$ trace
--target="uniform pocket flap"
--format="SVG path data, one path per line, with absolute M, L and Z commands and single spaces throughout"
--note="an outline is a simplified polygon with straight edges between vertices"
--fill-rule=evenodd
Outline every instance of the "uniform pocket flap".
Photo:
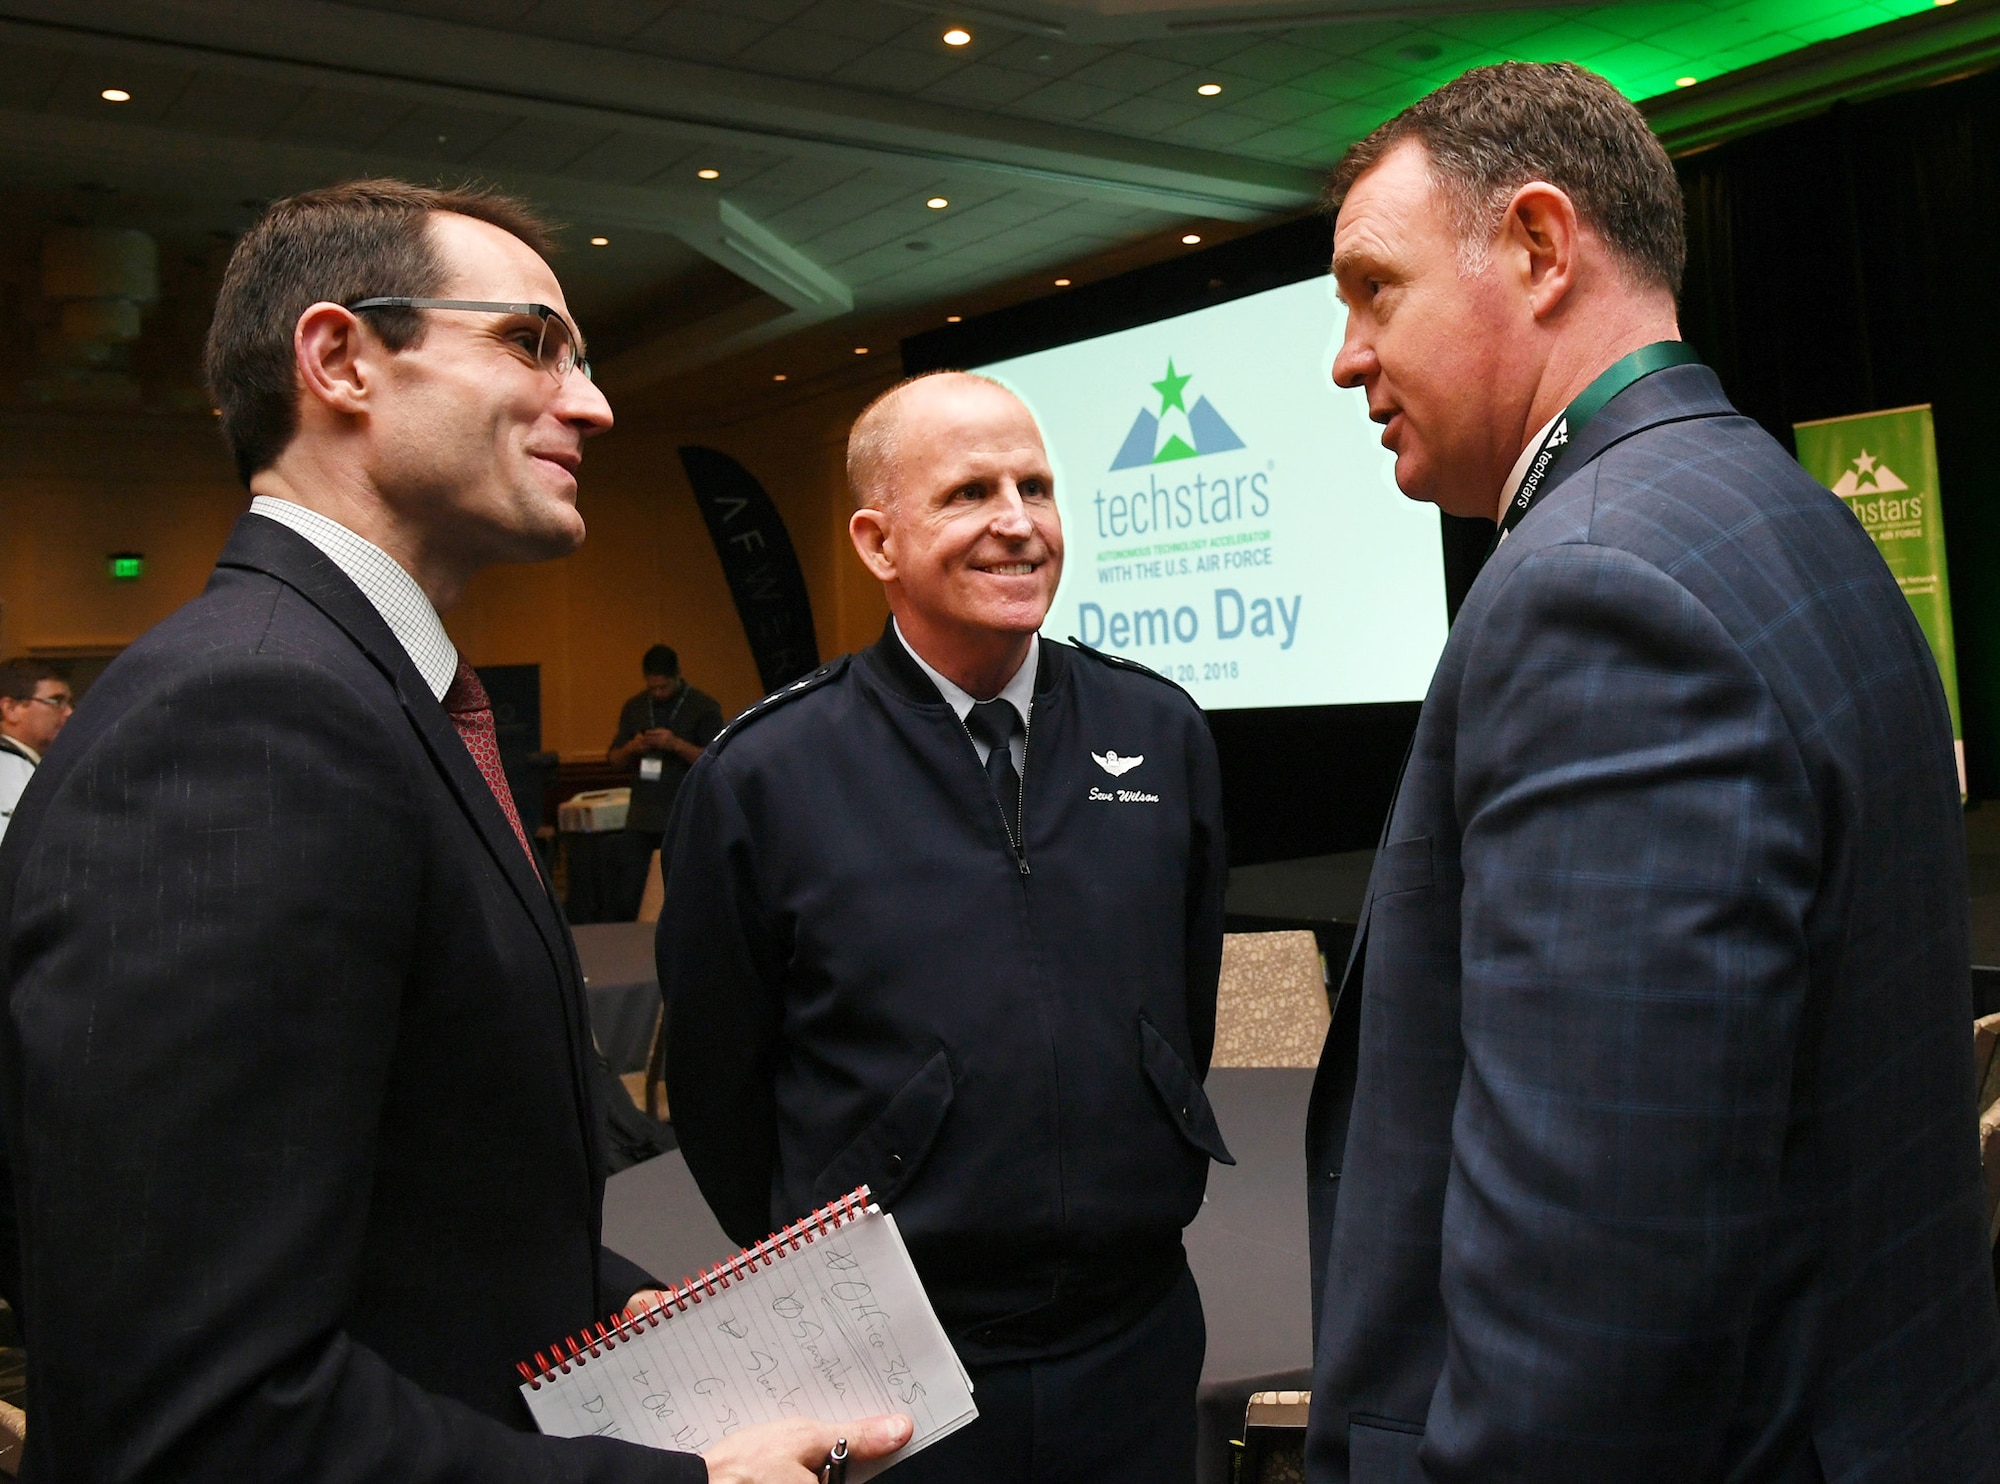
M 1235 1159 L 1226 1146 L 1203 1088 L 1172 1044 L 1142 1015 L 1139 1021 L 1142 1062 L 1151 1085 L 1164 1104 L 1171 1121 L 1187 1141 L 1220 1164 L 1235 1165 Z
M 815 1183 L 815 1200 L 828 1201 L 866 1182 L 876 1199 L 887 1206 L 907 1187 L 933 1145 L 954 1099 L 954 1082 L 947 1054 L 941 1047 L 894 1095 L 880 1113 L 825 1167 Z

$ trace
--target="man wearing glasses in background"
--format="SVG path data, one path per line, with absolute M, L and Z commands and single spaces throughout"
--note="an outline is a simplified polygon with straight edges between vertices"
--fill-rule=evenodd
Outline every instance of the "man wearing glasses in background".
M 73 711 L 71 688 L 50 664 L 30 658 L 15 658 L 0 664 L 0 840 L 4 835 L 18 802 L 45 753 Z
M 252 495 L 205 592 L 123 653 L 94 685 L 91 706 L 27 793 L 0 861 L 0 1096 L 19 1209 L 19 1296 L 27 1329 L 30 1478 L 111 1480 L 576 1481 L 742 1484 L 795 1479 L 833 1445 L 837 1430 L 803 1420 L 737 1432 L 697 1458 L 606 1440 L 533 1436 L 513 1365 L 631 1301 L 650 1278 L 600 1246 L 600 1113 L 587 1072 L 592 1046 L 575 954 L 505 788 L 486 695 L 439 621 L 481 567 L 565 556 L 584 539 L 575 483 L 584 439 L 611 426 L 531 213 L 506 198 L 365 180 L 276 202 L 238 244 L 219 294 L 206 363 L 224 434 Z M 901 1446 L 909 1424 L 888 1418 L 841 1426 L 857 1458 Z

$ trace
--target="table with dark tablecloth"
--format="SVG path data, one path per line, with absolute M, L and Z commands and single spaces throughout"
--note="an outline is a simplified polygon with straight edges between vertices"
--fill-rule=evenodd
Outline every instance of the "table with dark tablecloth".
M 619 922 L 579 925 L 572 928 L 584 976 L 589 1013 L 595 1037 L 613 1072 L 621 1073 L 644 1070 L 661 1004 L 654 957 L 655 926 L 649 923 Z
M 1244 1405 L 1253 1389 L 1305 1389 L 1310 1383 L 1311 1347 L 1303 1134 L 1312 1070 L 1220 1068 L 1212 1071 L 1206 1084 L 1226 1139 L 1239 1162 L 1235 1167 L 1213 1166 L 1204 1207 L 1185 1235 L 1189 1259 L 1202 1291 L 1209 1345 L 1200 1386 L 1199 1484 L 1225 1484 L 1229 1476 L 1228 1441 L 1241 1435 Z M 604 1242 L 669 1283 L 693 1274 L 735 1250 L 707 1209 L 677 1150 L 618 1174 L 607 1184 L 604 1208 Z

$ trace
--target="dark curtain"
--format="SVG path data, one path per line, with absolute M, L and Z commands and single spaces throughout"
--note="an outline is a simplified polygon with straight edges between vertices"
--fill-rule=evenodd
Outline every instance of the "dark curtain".
M 1697 154 L 1677 163 L 1687 201 L 1690 258 L 1683 304 L 1683 331 L 1718 373 L 1736 405 L 1791 447 L 1793 422 L 1923 403 L 1934 405 L 1970 787 L 1975 798 L 2000 796 L 2000 360 L 2000 73 L 1854 105 Z

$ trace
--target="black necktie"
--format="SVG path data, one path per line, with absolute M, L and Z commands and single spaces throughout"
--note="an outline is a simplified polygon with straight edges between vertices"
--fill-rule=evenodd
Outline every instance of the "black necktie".
M 985 769 L 1007 823 L 1010 840 L 1015 836 L 1018 816 L 1020 779 L 1013 762 L 1011 740 L 1021 725 L 1019 714 L 1009 701 L 997 699 L 975 703 L 966 717 L 966 725 L 974 738 L 989 749 Z

